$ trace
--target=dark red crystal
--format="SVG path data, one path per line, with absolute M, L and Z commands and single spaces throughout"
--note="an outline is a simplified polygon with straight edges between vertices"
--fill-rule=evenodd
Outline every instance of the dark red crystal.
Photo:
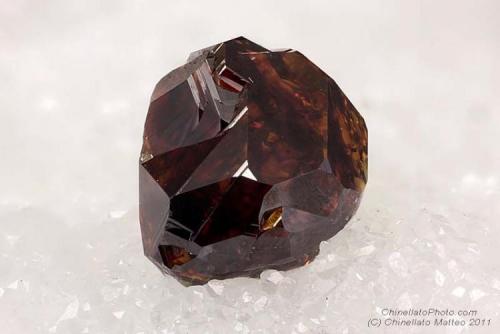
M 160 80 L 153 92 L 146 121 L 140 163 L 140 219 L 145 254 L 165 273 L 172 275 L 184 284 L 202 284 L 213 278 L 221 279 L 238 276 L 255 276 L 265 269 L 287 269 L 305 264 L 317 255 L 320 241 L 330 238 L 342 229 L 355 212 L 367 180 L 367 130 L 363 119 L 333 80 L 298 51 L 270 51 L 242 37 L 192 53 L 185 66 L 176 69 Z

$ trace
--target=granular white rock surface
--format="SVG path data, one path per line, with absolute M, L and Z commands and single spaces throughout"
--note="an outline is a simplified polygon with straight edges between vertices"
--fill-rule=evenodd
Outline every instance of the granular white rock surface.
M 0 153 L 0 332 L 9 334 L 52 333 L 288 333 L 500 333 L 500 109 L 500 48 L 498 16 L 500 5 L 495 1 L 261 1 L 236 2 L 228 1 L 55 1 L 3 1 L 0 7 Z M 143 256 L 138 219 L 137 165 L 143 125 L 152 88 L 161 76 L 182 63 L 189 52 L 242 34 L 263 45 L 298 49 L 333 76 L 364 116 L 369 127 L 369 181 L 359 212 L 342 232 L 321 246 L 321 254 L 307 266 L 287 272 L 267 271 L 259 279 L 239 278 L 187 288 L 164 276 Z M 467 319 L 467 326 L 385 326 L 368 328 L 370 318 L 385 321 L 384 309 L 421 309 L 433 308 L 455 310 L 454 320 Z M 469 318 L 491 319 L 489 326 L 469 327 Z M 477 316 L 458 315 L 459 310 L 477 310 Z

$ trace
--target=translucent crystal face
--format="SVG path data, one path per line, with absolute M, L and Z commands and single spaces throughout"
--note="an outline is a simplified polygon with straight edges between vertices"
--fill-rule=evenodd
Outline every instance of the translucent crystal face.
M 330 238 L 341 230 L 356 210 L 367 179 L 367 130 L 363 119 L 333 80 L 299 52 L 291 50 L 272 52 L 241 37 L 192 53 L 186 64 L 165 76 L 155 87 L 146 121 L 140 163 L 140 216 L 145 254 L 165 273 L 171 274 L 184 284 L 201 284 L 212 278 L 220 279 L 237 276 L 255 276 L 267 268 L 286 269 L 302 265 L 316 256 L 320 242 Z

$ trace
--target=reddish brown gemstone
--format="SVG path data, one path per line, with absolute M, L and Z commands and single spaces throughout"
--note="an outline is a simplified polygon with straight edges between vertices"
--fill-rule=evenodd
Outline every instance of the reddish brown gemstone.
M 367 180 L 367 130 L 363 119 L 333 80 L 298 51 L 270 51 L 241 37 L 193 53 L 186 64 L 161 79 L 153 92 L 145 126 L 143 146 L 140 161 L 140 220 L 145 254 L 165 273 L 172 275 L 184 284 L 202 284 L 213 278 L 220 279 L 238 276 L 257 276 L 264 268 L 287 269 L 305 264 L 317 255 L 320 241 L 330 238 L 342 229 L 355 212 Z

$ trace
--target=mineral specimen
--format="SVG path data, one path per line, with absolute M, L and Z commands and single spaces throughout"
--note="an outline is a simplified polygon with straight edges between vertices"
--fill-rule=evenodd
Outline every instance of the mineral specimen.
M 165 273 L 173 276 L 185 285 L 202 284 L 213 278 L 221 279 L 238 276 L 255 276 L 265 269 L 273 268 L 282 270 L 300 266 L 312 260 L 318 252 L 320 242 L 330 238 L 342 229 L 355 212 L 367 180 L 367 130 L 363 119 L 335 82 L 302 54 L 294 50 L 270 51 L 244 38 L 241 37 L 192 53 L 185 65 L 174 70 L 159 81 L 153 92 L 145 125 L 143 145 L 140 160 L 140 219 L 145 255 Z

